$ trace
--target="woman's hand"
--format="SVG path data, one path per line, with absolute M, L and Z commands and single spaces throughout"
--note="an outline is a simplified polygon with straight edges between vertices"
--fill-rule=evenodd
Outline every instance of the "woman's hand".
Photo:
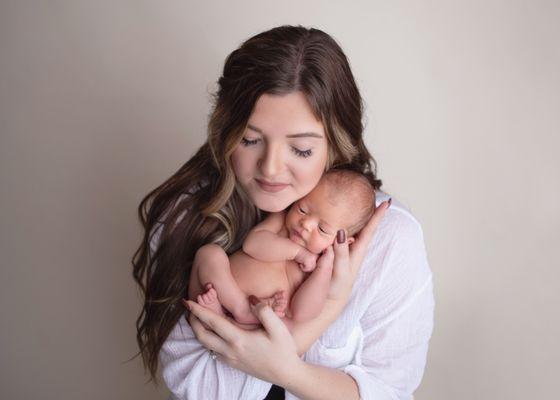
M 268 305 L 251 296 L 252 311 L 262 324 L 264 329 L 244 330 L 231 323 L 228 319 L 209 310 L 190 300 L 183 303 L 190 309 L 189 322 L 197 338 L 202 345 L 210 350 L 214 351 L 218 359 L 239 370 L 263 380 L 283 386 L 290 380 L 290 376 L 297 371 L 303 362 L 297 355 L 296 346 L 290 332 L 283 322 Z
M 352 288 L 374 233 L 379 223 L 385 214 L 386 210 L 390 207 L 391 198 L 378 206 L 369 221 L 355 237 L 347 240 L 345 231 L 339 231 L 335 240 L 334 249 L 334 258 L 333 273 L 328 298 L 346 303 L 351 293 Z
M 298 354 L 304 354 L 321 335 L 338 317 L 344 308 L 351 294 L 352 288 L 376 228 L 390 206 L 392 200 L 388 200 L 379 205 L 368 222 L 355 238 L 346 238 L 344 232 L 338 234 L 334 244 L 328 248 L 318 260 L 317 264 L 333 262 L 333 270 L 330 287 L 324 307 L 319 316 L 309 321 L 294 323 L 291 329 L 292 335 L 296 344 Z

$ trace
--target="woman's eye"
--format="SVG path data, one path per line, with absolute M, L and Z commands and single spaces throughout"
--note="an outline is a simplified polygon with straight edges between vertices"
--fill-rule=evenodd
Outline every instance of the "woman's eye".
M 292 150 L 297 156 L 305 158 L 310 156 L 312 155 L 312 151 L 311 149 L 305 150 L 300 150 L 294 147 L 292 147 Z
M 252 140 L 244 138 L 242 138 L 241 142 L 244 146 L 248 146 L 256 144 L 258 141 L 258 139 L 254 139 Z

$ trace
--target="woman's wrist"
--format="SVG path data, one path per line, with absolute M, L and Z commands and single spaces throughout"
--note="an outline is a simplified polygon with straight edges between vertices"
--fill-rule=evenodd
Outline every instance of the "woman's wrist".
M 293 385 L 297 385 L 301 375 L 305 371 L 306 363 L 298 356 L 293 362 L 288 365 L 281 365 L 277 374 L 277 379 L 273 383 L 284 388 L 292 387 Z
M 290 329 L 297 349 L 298 355 L 303 355 L 320 337 L 323 333 L 339 316 L 346 305 L 346 301 L 340 299 L 336 301 L 330 299 L 326 299 L 322 312 L 315 318 L 311 320 L 303 322 L 294 322 Z
M 360 396 L 358 386 L 356 382 L 352 377 L 340 370 L 312 364 L 300 360 L 300 362 L 292 366 L 287 373 L 277 384 L 296 396 L 298 398 L 312 400 L 317 399 L 326 400 L 333 399 L 358 400 Z M 328 381 L 328 385 L 324 384 Z

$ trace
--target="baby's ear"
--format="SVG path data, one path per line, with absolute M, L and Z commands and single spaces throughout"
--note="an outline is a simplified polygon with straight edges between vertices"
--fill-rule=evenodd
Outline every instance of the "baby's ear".
M 353 243 L 355 240 L 356 239 L 352 236 L 353 237 L 349 237 L 348 240 L 347 239 L 349 245 Z

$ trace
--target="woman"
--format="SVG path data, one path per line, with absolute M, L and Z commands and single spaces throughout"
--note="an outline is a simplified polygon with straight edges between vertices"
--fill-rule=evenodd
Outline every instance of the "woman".
M 408 211 L 396 201 L 391 204 L 375 174 L 375 162 L 363 143 L 362 102 L 346 57 L 334 40 L 323 31 L 283 25 L 250 38 L 227 57 L 209 124 L 209 139 L 181 169 L 143 200 L 138 210 L 146 232 L 142 244 L 134 256 L 134 276 L 144 293 L 146 302 L 137 322 L 137 338 L 145 365 L 154 379 L 161 361 L 163 378 L 176 399 L 264 399 L 273 383 L 286 389 L 286 398 L 327 399 L 410 399 L 422 377 L 432 325 L 433 307 L 431 275 L 426 259 L 421 227 Z M 321 256 L 335 264 L 328 300 L 319 317 L 294 327 L 292 336 L 270 308 L 254 299 L 254 312 L 263 325 L 263 330 L 243 331 L 224 318 L 192 302 L 185 303 L 190 312 L 186 321 L 181 299 L 186 296 L 190 270 L 196 249 L 207 243 L 219 243 L 229 254 L 240 248 L 247 231 L 268 213 L 282 210 L 311 191 L 325 170 L 343 167 L 363 172 L 375 187 L 378 209 L 350 247 L 342 230 L 332 247 Z

